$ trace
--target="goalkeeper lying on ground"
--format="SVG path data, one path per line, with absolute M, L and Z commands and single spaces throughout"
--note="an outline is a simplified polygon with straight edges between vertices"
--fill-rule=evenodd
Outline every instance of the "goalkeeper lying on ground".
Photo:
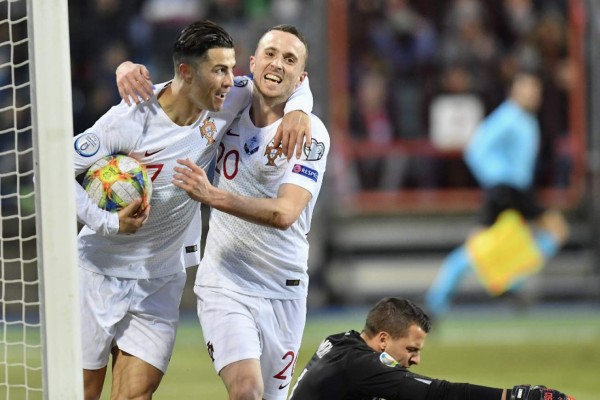
M 519 385 L 509 389 L 495 388 L 464 383 L 455 383 L 423 376 L 409 372 L 410 366 L 419 364 L 425 338 L 431 327 L 429 317 L 417 306 L 408 300 L 395 298 L 385 298 L 377 303 L 369 312 L 362 332 L 351 331 L 330 336 L 323 341 L 312 358 L 299 376 L 295 386 L 292 390 L 290 400 L 372 400 L 376 399 L 399 400 L 576 400 L 561 392 L 541 386 Z

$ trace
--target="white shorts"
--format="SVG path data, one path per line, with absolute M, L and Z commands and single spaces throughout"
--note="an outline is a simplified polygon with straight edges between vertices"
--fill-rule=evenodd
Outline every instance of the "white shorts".
M 173 350 L 179 316 L 179 306 L 186 278 L 185 270 L 166 277 L 151 279 L 129 279 L 107 276 L 79 268 L 83 357 L 83 368 L 93 370 L 102 368 L 107 365 L 111 349 L 115 345 L 120 349 L 154 366 L 165 373 Z
M 218 373 L 226 366 L 234 362 L 249 359 L 259 359 L 264 385 L 263 398 L 267 400 L 286 399 L 301 342 L 306 316 L 306 299 L 284 300 L 259 298 L 245 295 L 225 289 L 204 287 L 196 285 L 194 289 L 197 296 L 198 314 L 208 352 Z

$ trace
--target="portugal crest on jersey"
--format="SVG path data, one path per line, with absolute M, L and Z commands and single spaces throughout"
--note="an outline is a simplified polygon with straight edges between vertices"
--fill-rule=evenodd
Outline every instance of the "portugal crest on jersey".
M 214 136 L 217 132 L 217 129 L 215 124 L 212 118 L 210 117 L 209 117 L 204 120 L 202 125 L 200 128 L 200 132 L 202 137 L 206 139 L 208 143 L 208 145 L 212 145 L 215 141 Z
M 264 155 L 265 155 L 267 159 L 267 163 L 264 165 L 271 166 L 275 166 L 275 160 L 283 155 L 283 150 L 281 146 L 275 148 L 272 141 L 266 148 L 265 151 Z

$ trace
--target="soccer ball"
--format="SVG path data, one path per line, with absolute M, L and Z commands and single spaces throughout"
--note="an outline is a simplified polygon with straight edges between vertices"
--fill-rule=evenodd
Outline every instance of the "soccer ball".
M 145 166 L 135 159 L 125 155 L 118 154 L 107 156 L 95 162 L 89 169 L 85 175 L 82 185 L 93 201 L 101 208 L 111 212 L 115 212 L 125 207 L 134 200 L 141 197 L 142 201 L 141 209 L 146 208 L 150 201 L 152 190 L 152 183 L 148 176 Z

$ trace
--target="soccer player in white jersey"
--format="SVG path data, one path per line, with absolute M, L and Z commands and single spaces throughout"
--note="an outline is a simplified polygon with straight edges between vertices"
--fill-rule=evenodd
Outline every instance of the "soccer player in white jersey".
M 312 213 L 321 187 L 330 141 L 326 128 L 316 116 L 311 115 L 312 142 L 305 147 L 301 159 L 287 160 L 280 147 L 272 146 L 275 133 L 283 115 L 283 106 L 290 95 L 306 76 L 305 68 L 308 52 L 306 41 L 294 26 L 280 25 L 269 30 L 260 40 L 250 63 L 255 82 L 253 102 L 232 125 L 223 138 L 217 158 L 213 187 L 204 171 L 189 160 L 181 160 L 173 183 L 183 189 L 193 198 L 212 207 L 205 253 L 197 273 L 195 289 L 198 299 L 198 313 L 205 341 L 216 370 L 226 386 L 230 399 L 261 399 L 273 400 L 286 398 L 299 349 L 306 316 L 308 241 Z
M 98 209 L 80 185 L 76 185 L 78 218 L 85 225 L 78 235 L 85 400 L 100 398 L 110 352 L 113 357 L 112 399 L 150 399 L 166 371 L 173 348 L 179 315 L 179 306 L 186 276 L 185 270 L 189 255 L 199 252 L 200 230 L 200 205 L 172 184 L 176 159 L 186 158 L 200 168 L 206 168 L 214 158 L 222 135 L 234 119 L 251 101 L 252 85 L 246 80 L 234 80 L 235 54 L 231 37 L 219 26 L 209 21 L 200 21 L 187 26 L 177 38 L 173 49 L 174 76 L 172 80 L 155 86 L 153 95 L 147 102 L 131 107 L 124 102 L 112 108 L 91 127 L 74 139 L 75 174 L 82 174 L 97 160 L 109 154 L 121 153 L 132 156 L 146 165 L 153 183 L 153 193 L 150 205 L 143 213 L 137 209 L 141 203 L 137 202 L 114 214 Z M 311 96 L 308 109 L 313 108 Z

